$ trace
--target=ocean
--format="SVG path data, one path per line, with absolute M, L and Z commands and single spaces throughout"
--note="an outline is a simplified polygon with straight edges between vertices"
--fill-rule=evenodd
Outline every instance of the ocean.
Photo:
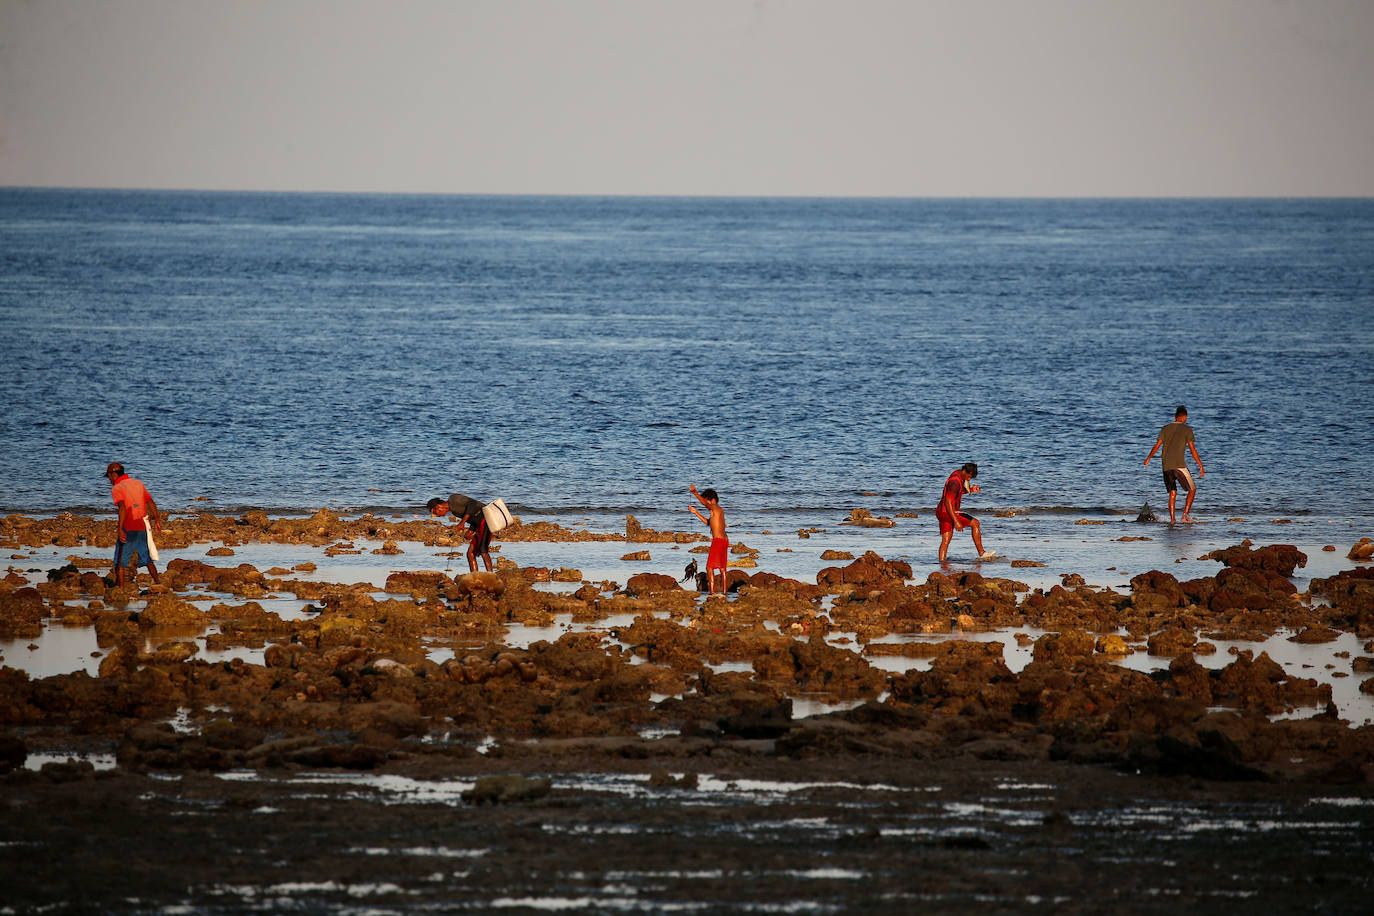
M 717 488 L 733 522 L 787 528 L 836 521 L 855 506 L 881 514 L 930 511 L 951 469 L 975 460 L 983 492 L 966 502 L 976 511 L 1059 521 L 1133 518 L 1144 502 L 1164 507 L 1159 462 L 1141 466 L 1161 426 L 1185 403 L 1205 467 L 1196 509 L 1203 521 L 1248 518 L 1374 532 L 1374 200 L 1132 200 L 740 199 L 428 196 L 0 189 L 0 450 L 8 479 L 0 509 L 31 514 L 110 512 L 105 463 L 118 458 L 172 512 L 416 512 L 431 495 L 503 496 L 520 515 L 611 524 L 632 512 L 648 525 L 689 527 L 687 485 Z

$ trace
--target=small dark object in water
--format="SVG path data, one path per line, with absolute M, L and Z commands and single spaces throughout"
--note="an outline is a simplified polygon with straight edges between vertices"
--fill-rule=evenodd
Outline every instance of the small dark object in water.
M 73 564 L 69 563 L 65 565 L 48 571 L 46 575 L 49 582 L 56 581 L 70 575 L 80 575 L 80 570 Z
M 696 578 L 698 574 L 698 565 L 696 559 L 691 559 L 685 568 L 685 573 L 681 581 L 688 581 Z
M 1157 519 L 1147 500 L 1135 521 L 1140 522 L 1156 522 Z

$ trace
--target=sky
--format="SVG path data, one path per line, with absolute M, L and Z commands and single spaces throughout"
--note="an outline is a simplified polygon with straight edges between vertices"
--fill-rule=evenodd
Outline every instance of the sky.
M 0 0 L 0 186 L 471 193 L 777 196 L 1374 196 L 1374 0 L 492 0 Z

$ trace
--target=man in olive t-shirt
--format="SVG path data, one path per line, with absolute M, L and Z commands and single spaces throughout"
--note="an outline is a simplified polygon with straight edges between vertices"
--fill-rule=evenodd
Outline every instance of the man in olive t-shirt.
M 1187 424 L 1188 414 L 1185 406 L 1179 405 L 1176 410 L 1174 421 L 1163 427 L 1156 442 L 1144 462 L 1147 467 L 1157 450 L 1163 447 L 1161 459 L 1164 483 L 1168 492 L 1170 523 L 1175 524 L 1175 505 L 1177 488 L 1182 485 L 1187 493 L 1183 514 L 1183 521 L 1188 524 L 1194 521 L 1190 514 L 1197 487 L 1185 465 L 1186 451 L 1190 451 L 1198 469 L 1199 478 L 1205 476 L 1205 471 L 1195 446 L 1194 430 Z
M 427 505 L 431 514 L 440 517 L 451 514 L 459 519 L 461 524 L 466 524 L 472 532 L 467 552 L 468 563 L 472 572 L 477 572 L 477 556 L 481 557 L 488 572 L 492 571 L 492 563 L 489 551 L 491 539 L 491 533 L 487 526 L 483 512 L 484 504 L 460 493 L 452 493 L 447 500 L 437 497 L 430 500 Z

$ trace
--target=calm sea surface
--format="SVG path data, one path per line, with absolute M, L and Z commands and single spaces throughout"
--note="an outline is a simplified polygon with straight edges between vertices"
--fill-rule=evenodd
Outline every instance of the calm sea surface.
M 168 510 L 407 511 L 453 489 L 506 500 L 523 513 L 607 517 L 635 511 L 648 523 L 681 517 L 688 483 L 716 486 L 734 516 L 797 526 L 861 504 L 881 513 L 928 510 L 950 469 L 969 459 L 981 465 L 979 509 L 1018 508 L 1047 516 L 1134 514 L 1146 499 L 1163 504 L 1158 465 L 1141 463 L 1177 403 L 1187 403 L 1207 473 L 1198 505 L 1205 519 L 1253 515 L 1374 521 L 1374 200 L 830 200 L 477 197 L 122 192 L 0 189 L 0 449 L 7 480 L 0 502 L 6 512 L 109 511 L 104 464 L 120 458 Z

